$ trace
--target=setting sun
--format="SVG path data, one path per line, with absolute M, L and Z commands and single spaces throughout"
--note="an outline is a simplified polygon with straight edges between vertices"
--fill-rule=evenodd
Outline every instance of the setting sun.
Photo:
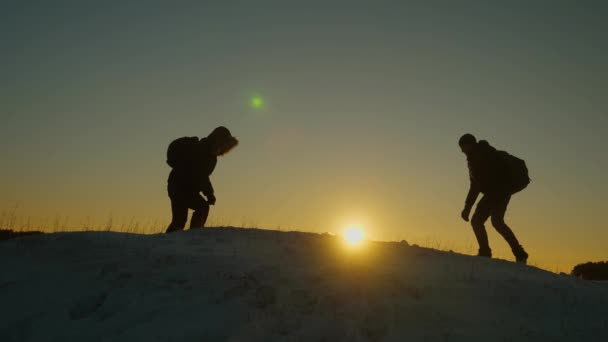
M 344 236 L 345 242 L 349 245 L 354 246 L 359 245 L 363 242 L 365 235 L 361 228 L 357 226 L 352 226 L 347 228 L 344 232 Z

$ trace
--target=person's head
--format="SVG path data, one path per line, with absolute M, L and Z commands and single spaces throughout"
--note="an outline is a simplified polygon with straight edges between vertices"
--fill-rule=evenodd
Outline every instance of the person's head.
M 220 126 L 213 130 L 208 137 L 209 140 L 212 144 L 212 151 L 218 156 L 224 155 L 232 150 L 239 142 L 236 138 L 232 136 L 231 132 L 224 126 Z
M 459 145 L 463 153 L 468 154 L 473 148 L 477 142 L 476 138 L 471 134 L 467 133 L 462 136 L 459 140 Z

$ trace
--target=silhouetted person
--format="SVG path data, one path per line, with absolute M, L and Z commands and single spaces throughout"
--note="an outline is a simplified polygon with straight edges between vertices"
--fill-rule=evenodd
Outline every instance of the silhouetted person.
M 167 229 L 167 233 L 184 229 L 188 215 L 188 209 L 194 209 L 189 228 L 203 228 L 207 219 L 210 205 L 214 205 L 216 201 L 214 190 L 209 178 L 215 168 L 217 161 L 217 157 L 226 154 L 238 144 L 238 140 L 232 136 L 227 128 L 220 126 L 213 131 L 208 137 L 199 139 L 195 137 L 185 137 L 174 140 L 169 146 L 167 153 L 167 162 L 172 168 L 168 181 L 168 193 L 171 200 L 172 221 Z M 201 191 L 206 199 L 201 196 Z
M 504 218 L 511 195 L 525 188 L 529 184 L 528 172 L 524 161 L 503 151 L 498 151 L 485 140 L 477 141 L 473 135 L 465 134 L 460 138 L 459 143 L 462 152 L 466 154 L 470 178 L 470 187 L 461 216 L 468 223 L 471 209 L 480 193 L 484 195 L 477 205 L 476 209 L 472 217 L 471 222 L 479 247 L 478 256 L 491 257 L 492 253 L 489 245 L 487 233 L 484 224 L 490 216 L 493 227 L 500 233 L 510 246 L 517 262 L 526 263 L 528 255 L 520 244 L 509 226 L 505 223 Z

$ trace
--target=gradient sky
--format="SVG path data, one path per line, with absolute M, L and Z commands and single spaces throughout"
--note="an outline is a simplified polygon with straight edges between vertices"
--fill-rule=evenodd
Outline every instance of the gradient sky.
M 603 214 L 608 210 L 607 154 L 608 112 L 608 5 L 601 1 L 90 1 L 3 1 L 0 5 L 0 155 L 0 207 L 5 219 L 16 205 L 20 225 L 77 226 L 89 223 L 103 225 L 111 218 L 115 225 L 132 220 L 144 226 L 164 227 L 170 220 L 165 153 L 169 141 L 180 136 L 205 136 L 217 125 L 227 125 L 241 141 L 239 147 L 220 161 L 212 178 L 219 199 L 211 214 L 211 223 L 338 233 L 349 223 L 361 223 L 373 239 L 417 242 L 474 254 L 477 248 L 471 228 L 459 218 L 468 186 L 466 161 L 456 142 L 467 131 L 528 161 L 532 182 L 528 189 L 513 198 L 506 219 L 531 255 L 531 262 L 551 269 L 568 270 L 578 262 L 608 259 L 608 228 Z M 511 258 L 507 245 L 487 222 L 492 247 L 499 256 Z M 253 94 L 265 98 L 262 110 L 251 109 L 248 101 Z

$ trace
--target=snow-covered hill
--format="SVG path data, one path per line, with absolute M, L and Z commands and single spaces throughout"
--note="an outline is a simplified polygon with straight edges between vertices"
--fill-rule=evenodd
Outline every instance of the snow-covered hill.
M 0 341 L 383 341 L 608 341 L 608 285 L 585 281 L 499 260 L 491 260 L 394 243 L 370 242 L 358 249 L 345 248 L 339 238 L 307 233 L 225 228 L 215 228 L 167 235 L 139 235 L 104 232 L 62 233 L 33 236 L 0 242 Z

